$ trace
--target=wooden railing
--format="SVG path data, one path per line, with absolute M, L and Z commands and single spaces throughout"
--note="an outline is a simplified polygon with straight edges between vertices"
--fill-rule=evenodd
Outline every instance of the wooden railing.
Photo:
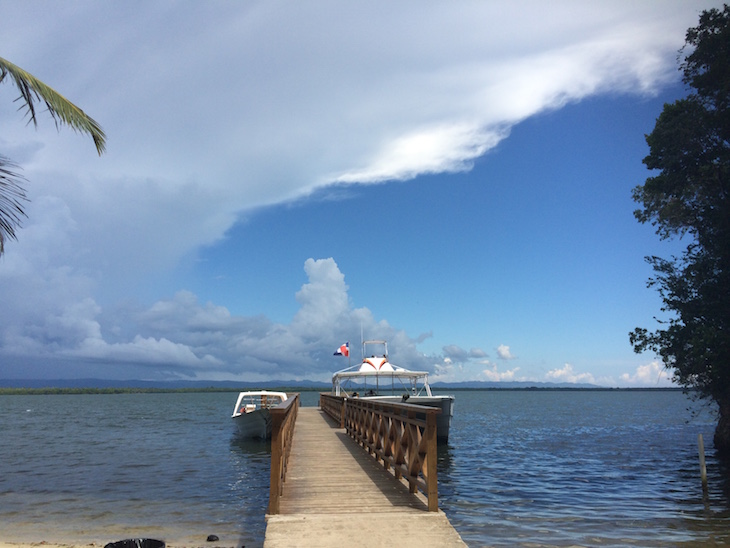
M 283 490 L 283 484 L 285 480 L 288 460 L 291 448 L 291 444 L 300 401 L 299 394 L 294 394 L 285 401 L 270 410 L 272 418 L 270 492 L 268 514 L 279 514 L 279 503 Z
M 345 408 L 345 396 L 337 396 L 325 393 L 320 393 L 320 408 L 328 415 L 338 422 L 341 428 L 346 427 L 344 422 L 345 416 L 344 410 Z
M 370 453 L 377 460 L 398 479 L 407 480 L 411 494 L 418 489 L 427 497 L 428 511 L 438 511 L 437 464 L 437 436 L 436 419 L 441 409 L 402 403 L 389 403 L 380 401 L 346 397 L 343 402 L 344 425 L 349 435 Z M 334 409 L 334 401 L 325 404 Z

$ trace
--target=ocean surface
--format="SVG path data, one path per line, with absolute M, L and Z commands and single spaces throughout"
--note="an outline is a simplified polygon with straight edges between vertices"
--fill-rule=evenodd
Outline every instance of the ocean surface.
M 715 458 L 712 443 L 714 420 L 710 409 L 691 402 L 680 392 L 668 391 L 456 391 L 456 406 L 449 445 L 439 448 L 439 505 L 469 546 L 687 546 L 730 546 L 730 483 Z M 238 440 L 230 418 L 237 393 L 208 393 L 0 396 L 0 540 L 12 542 L 110 542 L 132 537 L 157 538 L 176 545 L 205 546 L 208 534 L 219 536 L 216 546 L 259 546 L 263 543 L 268 495 L 270 446 L 267 442 Z M 708 490 L 701 487 L 697 434 L 704 434 L 708 474 Z M 316 406 L 318 394 L 303 392 L 303 406 Z

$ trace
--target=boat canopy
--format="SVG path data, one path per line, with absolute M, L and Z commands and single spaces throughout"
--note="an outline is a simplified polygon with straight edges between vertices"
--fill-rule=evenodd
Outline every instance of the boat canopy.
M 372 388 L 377 390 L 390 387 L 391 390 L 397 390 L 413 395 L 423 392 L 430 396 L 431 392 L 428 383 L 428 371 L 411 371 L 391 364 L 385 360 L 379 363 L 380 358 L 375 358 L 375 365 L 370 362 L 372 358 L 364 360 L 362 364 L 355 365 L 337 372 L 333 376 L 333 394 L 338 395 L 348 395 L 351 391 Z M 352 388 L 347 389 L 348 385 Z
M 287 400 L 288 397 L 286 393 L 272 391 L 263 390 L 259 391 L 252 391 L 240 392 L 234 408 L 233 417 L 240 415 L 243 408 L 251 409 L 250 405 L 255 409 L 268 408 L 273 407 Z
M 382 340 L 368 340 L 362 342 L 363 354 L 362 362 L 334 373 L 332 380 L 333 384 L 332 391 L 334 395 L 348 395 L 356 390 L 388 389 L 392 392 L 397 391 L 411 395 L 418 395 L 424 392 L 427 396 L 432 396 L 428 380 L 428 371 L 412 371 L 392 364 L 388 361 L 387 342 Z M 365 357 L 367 346 L 381 346 L 382 352 Z

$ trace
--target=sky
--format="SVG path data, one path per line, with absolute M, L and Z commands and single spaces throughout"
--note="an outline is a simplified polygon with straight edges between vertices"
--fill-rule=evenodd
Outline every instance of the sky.
M 392 363 L 429 372 L 431 382 L 492 381 L 572 382 L 614 387 L 671 386 L 671 375 L 653 354 L 634 354 L 627 334 L 638 326 L 654 329 L 662 315 L 660 297 L 645 285 L 652 272 L 643 257 L 678 253 L 687 242 L 661 242 L 652 227 L 635 221 L 631 191 L 650 175 L 641 161 L 649 152 L 645 141 L 664 105 L 687 94 L 676 62 L 687 28 L 697 25 L 700 12 L 722 2 L 664 1 L 365 2 L 193 1 L 62 2 L 1 0 L 0 56 L 22 67 L 79 106 L 106 130 L 107 152 L 98 157 L 91 140 L 41 113 L 35 128 L 18 108 L 16 88 L 0 83 L 0 153 L 17 163 L 26 182 L 28 217 L 0 260 L 0 378 L 81 378 L 171 380 L 327 380 L 348 361 L 332 353 L 348 340 L 355 360 L 360 358 L 360 339 L 387 339 Z

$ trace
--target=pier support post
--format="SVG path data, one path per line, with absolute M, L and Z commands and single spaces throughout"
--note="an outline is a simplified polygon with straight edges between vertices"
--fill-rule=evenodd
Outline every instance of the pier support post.
M 704 446 L 703 435 L 700 433 L 698 436 L 698 444 L 700 464 L 701 480 L 702 482 L 703 492 L 707 492 L 708 487 L 707 480 L 707 476 L 705 458 Z

